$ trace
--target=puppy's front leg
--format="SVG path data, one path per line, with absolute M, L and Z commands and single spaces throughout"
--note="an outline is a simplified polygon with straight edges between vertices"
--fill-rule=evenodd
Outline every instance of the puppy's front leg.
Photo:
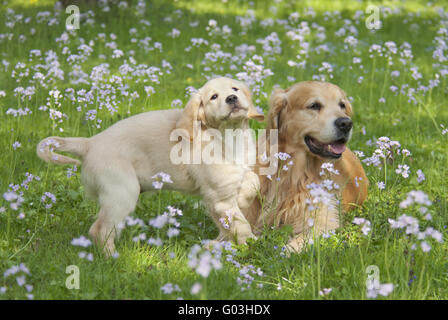
M 245 173 L 241 186 L 238 196 L 238 200 L 237 200 L 239 208 L 244 211 L 245 209 L 249 208 L 259 192 L 260 188 L 260 182 L 257 174 L 251 171 Z
M 251 227 L 249 223 L 242 213 L 238 207 L 235 198 L 235 200 L 228 202 L 229 201 L 224 201 L 214 204 L 214 212 L 215 222 L 217 223 L 220 230 L 220 234 L 217 239 L 219 241 L 227 240 L 234 241 L 239 244 L 245 244 L 248 238 L 258 239 L 253 233 Z

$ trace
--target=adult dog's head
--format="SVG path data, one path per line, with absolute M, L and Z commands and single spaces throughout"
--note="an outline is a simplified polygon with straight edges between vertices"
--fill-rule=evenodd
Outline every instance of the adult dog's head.
M 218 129 L 237 126 L 245 120 L 252 118 L 260 121 L 264 121 L 264 115 L 259 113 L 254 106 L 251 97 L 250 91 L 244 83 L 228 78 L 223 77 L 210 80 L 193 95 L 187 104 L 182 115 L 177 124 L 177 128 L 185 129 L 190 133 L 190 137 L 193 137 L 193 121 L 200 121 L 203 127 Z
M 351 137 L 353 124 L 351 119 L 352 107 L 345 94 L 338 86 L 325 82 L 305 81 L 294 85 L 286 90 L 276 88 L 271 97 L 271 107 L 269 112 L 268 129 L 279 129 L 279 141 L 284 143 L 288 153 L 293 153 L 297 150 L 306 150 L 310 155 L 328 160 L 333 159 L 339 159 L 346 148 L 346 144 Z

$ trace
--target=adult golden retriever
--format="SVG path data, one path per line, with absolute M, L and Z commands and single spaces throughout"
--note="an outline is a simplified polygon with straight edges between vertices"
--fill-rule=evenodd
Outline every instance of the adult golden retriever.
M 37 147 L 37 155 L 45 161 L 60 164 L 79 164 L 80 162 L 67 156 L 55 154 L 53 150 L 65 151 L 76 155 L 82 159 L 82 170 L 81 177 L 88 195 L 100 203 L 98 218 L 90 229 L 89 233 L 96 243 L 103 245 L 106 253 L 113 253 L 115 249 L 114 240 L 118 230 L 117 226 L 134 210 L 140 193 L 154 189 L 154 176 L 161 172 L 168 174 L 173 183 L 166 183 L 164 188 L 188 193 L 201 195 L 208 210 L 220 230 L 219 240 L 231 240 L 236 238 L 239 243 L 244 243 L 247 238 L 254 237 L 250 226 L 239 208 L 248 206 L 255 194 L 259 178 L 246 166 L 227 159 L 209 164 L 202 161 L 198 163 L 172 163 L 172 150 L 179 143 L 177 139 L 171 139 L 173 133 L 177 128 L 180 133 L 179 137 L 186 135 L 188 144 L 189 154 L 195 153 L 194 146 L 200 134 L 207 136 L 210 129 L 223 134 L 225 129 L 248 128 L 248 118 L 263 120 L 264 116 L 256 111 L 253 105 L 250 92 L 244 83 L 228 78 L 218 78 L 209 81 L 192 96 L 184 110 L 158 110 L 139 114 L 120 121 L 95 136 L 88 138 L 71 138 L 49 137 L 41 141 Z M 230 212 L 233 216 L 233 223 L 226 228 L 221 219 L 225 219 Z M 199 146 L 199 154 L 213 142 L 201 140 Z M 194 123 L 200 124 L 198 129 L 194 130 Z
M 317 234 L 330 231 L 339 227 L 340 223 L 337 201 L 326 204 L 320 204 L 319 208 L 310 208 L 317 205 L 310 203 L 312 186 L 323 182 L 325 176 L 321 176 L 322 165 L 327 162 L 331 162 L 339 173 L 330 175 L 332 179 L 339 186 L 339 190 L 333 190 L 336 194 L 336 198 L 342 198 L 342 208 L 346 211 L 362 204 L 367 195 L 368 181 L 360 161 L 346 146 L 352 134 L 352 107 L 345 94 L 338 86 L 325 82 L 307 81 L 298 83 L 285 90 L 277 88 L 271 96 L 267 127 L 268 138 L 270 129 L 278 129 L 278 152 L 288 153 L 292 157 L 285 161 L 287 171 L 280 166 L 277 175 L 269 176 L 260 175 L 260 196 L 245 213 L 255 230 L 259 231 L 266 225 L 280 226 L 286 224 L 292 225 L 295 235 L 287 245 L 290 250 L 300 251 L 311 235 L 312 229 Z M 266 140 L 266 150 L 270 150 L 269 139 Z

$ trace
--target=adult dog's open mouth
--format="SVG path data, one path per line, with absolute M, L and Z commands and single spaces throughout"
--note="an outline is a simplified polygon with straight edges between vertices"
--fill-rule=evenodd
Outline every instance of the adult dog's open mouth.
M 327 158 L 331 158 L 336 159 L 340 158 L 342 154 L 346 149 L 346 145 L 347 140 L 344 138 L 335 141 L 331 143 L 327 144 L 321 142 L 316 139 L 309 136 L 305 136 L 305 142 L 311 152 L 322 157 Z

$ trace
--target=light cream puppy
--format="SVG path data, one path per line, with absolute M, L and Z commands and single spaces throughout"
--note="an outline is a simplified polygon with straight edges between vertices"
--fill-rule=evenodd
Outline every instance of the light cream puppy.
M 88 196 L 99 202 L 100 208 L 97 219 L 90 229 L 89 233 L 96 243 L 103 246 L 108 254 L 115 252 L 114 240 L 118 231 L 117 226 L 134 210 L 140 193 L 154 189 L 152 177 L 160 172 L 169 174 L 173 183 L 164 183 L 164 188 L 202 196 L 207 209 L 220 230 L 220 234 L 217 240 L 236 240 L 241 243 L 254 236 L 248 223 L 239 207 L 247 208 L 251 203 L 259 186 L 258 178 L 247 165 L 225 160 L 206 165 L 203 160 L 198 164 L 175 164 L 171 161 L 173 147 L 180 144 L 177 140 L 173 141 L 173 132 L 179 132 L 192 142 L 188 144 L 192 155 L 194 145 L 198 140 L 198 133 L 206 136 L 209 128 L 224 134 L 224 130 L 229 128 L 238 129 L 248 128 L 248 119 L 264 120 L 264 116 L 256 111 L 252 102 L 250 92 L 243 83 L 229 78 L 218 78 L 209 81 L 193 95 L 184 110 L 167 110 L 153 111 L 136 115 L 118 122 L 102 132 L 90 138 L 71 138 L 49 137 L 41 141 L 36 148 L 38 156 L 48 162 L 59 164 L 80 164 L 79 161 L 66 156 L 53 153 L 54 150 L 68 152 L 76 155 L 82 159 L 81 178 Z M 234 216 L 229 227 L 224 227 L 222 221 L 229 213 Z M 211 144 L 203 141 L 200 145 L 201 150 Z M 198 130 L 193 130 L 193 123 L 200 123 Z

